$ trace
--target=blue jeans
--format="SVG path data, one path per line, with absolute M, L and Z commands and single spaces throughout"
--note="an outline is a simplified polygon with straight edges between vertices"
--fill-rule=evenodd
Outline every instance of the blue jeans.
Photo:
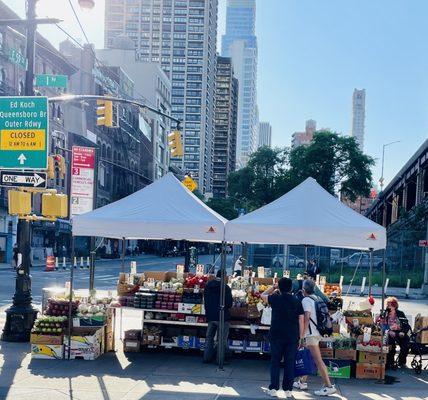
M 285 391 L 291 391 L 293 387 L 294 375 L 295 359 L 298 343 L 290 343 L 280 339 L 270 340 L 271 352 L 271 360 L 270 373 L 271 381 L 269 389 L 279 390 L 280 366 L 281 359 L 284 359 L 284 370 L 282 388 Z
M 204 362 L 211 362 L 213 359 L 216 352 L 216 349 L 214 341 L 218 329 L 219 321 L 210 321 L 207 328 L 206 335 L 206 339 L 204 353 L 203 358 Z M 224 338 L 225 354 L 227 354 L 228 346 L 227 346 L 229 330 L 229 321 L 225 321 L 224 326 Z

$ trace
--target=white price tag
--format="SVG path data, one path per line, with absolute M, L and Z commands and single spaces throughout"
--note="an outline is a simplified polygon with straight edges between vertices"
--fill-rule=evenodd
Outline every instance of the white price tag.
M 319 285 L 320 283 L 320 275 L 317 274 L 316 277 L 316 285 Z
M 205 266 L 202 264 L 197 264 L 196 267 L 196 276 L 203 276 L 205 272 Z
M 184 274 L 184 265 L 178 264 L 176 266 L 177 279 L 182 279 Z
M 199 293 L 199 287 L 200 286 L 196 285 L 195 284 L 193 292 L 195 293 Z
M 250 271 L 247 269 L 244 270 L 244 276 L 243 274 L 244 278 L 249 278 L 250 276 Z
M 259 278 L 264 278 L 265 276 L 265 268 L 263 266 L 259 266 L 257 269 L 257 273 Z
M 137 265 L 136 261 L 131 261 L 130 268 L 130 273 L 134 275 L 138 274 L 137 273 Z
M 322 286 L 326 284 L 327 283 L 326 276 L 319 276 L 319 285 L 323 285 Z
M 283 277 L 288 278 L 290 277 L 290 270 L 283 270 Z
M 154 284 L 155 282 L 154 278 L 148 278 L 147 281 L 149 284 Z

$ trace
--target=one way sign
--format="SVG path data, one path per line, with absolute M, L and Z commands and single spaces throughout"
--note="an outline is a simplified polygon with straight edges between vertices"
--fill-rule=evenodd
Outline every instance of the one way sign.
M 46 188 L 46 173 L 38 172 L 7 171 L 0 171 L 0 186 L 17 187 L 45 188 Z

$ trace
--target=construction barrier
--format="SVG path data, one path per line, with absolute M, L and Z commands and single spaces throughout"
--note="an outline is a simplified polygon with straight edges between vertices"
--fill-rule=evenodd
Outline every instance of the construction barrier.
M 53 256 L 47 256 L 46 259 L 46 266 L 45 271 L 54 271 L 55 269 L 55 257 Z

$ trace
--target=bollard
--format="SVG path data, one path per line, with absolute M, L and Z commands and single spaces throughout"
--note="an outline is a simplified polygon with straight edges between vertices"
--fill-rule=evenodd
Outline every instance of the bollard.
M 387 293 L 387 290 L 389 282 L 389 278 L 386 278 L 384 290 L 385 297 Z
M 55 270 L 58 270 L 59 262 L 58 257 L 55 257 Z
M 407 279 L 407 283 L 406 287 L 405 296 L 407 298 L 409 298 L 410 285 L 411 279 Z
M 66 271 L 66 257 L 63 257 L 62 267 L 64 271 L 65 269 Z
M 342 291 L 343 284 L 344 276 L 340 276 L 339 286 Z
M 86 265 L 89 270 L 90 267 L 90 258 L 91 257 L 87 256 L 86 261 L 87 265 Z
M 80 258 L 80 269 L 83 269 L 84 267 L 84 259 L 82 255 Z
M 364 292 L 366 280 L 366 277 L 363 277 L 361 286 L 360 295 L 362 297 L 364 296 Z
M 77 266 L 77 258 L 75 255 L 73 262 L 73 266 L 76 270 Z

